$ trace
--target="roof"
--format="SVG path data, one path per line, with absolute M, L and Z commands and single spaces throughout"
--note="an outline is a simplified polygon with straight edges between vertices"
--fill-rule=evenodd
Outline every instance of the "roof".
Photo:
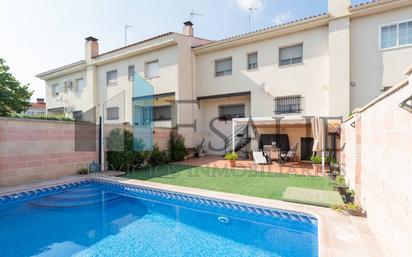
M 213 44 L 222 43 L 229 41 L 246 37 L 255 35 L 262 32 L 281 29 L 291 25 L 298 24 L 304 22 L 308 22 L 312 21 L 317 20 L 320 18 L 324 18 L 329 17 L 329 13 L 321 13 L 321 14 L 310 16 L 305 17 L 288 22 L 273 26 L 268 27 L 245 33 L 233 36 L 219 40 L 210 42 L 205 44 L 194 46 L 191 48 L 198 48 L 209 45 Z
M 148 38 L 134 43 L 118 48 L 102 53 L 96 56 L 96 57 L 100 56 L 114 52 L 127 48 L 133 46 L 145 43 L 149 41 L 153 40 L 167 36 L 174 34 L 176 32 L 169 32 L 162 34 L 154 36 L 155 37 Z
M 175 32 L 168 32 L 163 34 L 162 34 L 136 42 L 122 47 L 118 48 L 102 53 L 97 56 L 95 57 L 97 57 L 114 52 L 124 49 L 129 47 L 134 46 L 148 42 L 153 40 L 171 35 L 177 35 L 194 38 L 199 40 L 202 41 L 206 41 L 210 42 L 210 40 L 202 38 L 190 36 L 183 34 Z
M 82 61 L 79 61 L 69 64 L 53 69 L 36 75 L 36 77 L 40 78 L 57 72 L 62 71 L 69 69 L 73 69 L 76 70 L 76 69 L 86 65 L 86 61 L 84 60 L 80 60 Z
M 30 109 L 45 109 L 46 107 L 46 102 L 41 103 L 33 102 L 31 103 L 30 104 Z
M 352 5 L 349 7 L 352 8 L 362 6 L 369 5 L 373 3 L 375 3 L 379 1 L 380 0 L 374 0 L 370 1 L 364 2 L 358 4 Z
M 201 43 L 206 42 L 210 42 L 210 40 L 202 38 L 190 36 L 183 34 L 175 32 L 168 32 L 163 34 L 162 34 L 139 41 L 125 46 L 108 51 L 100 54 L 94 57 L 94 58 L 98 57 L 118 51 L 131 47 L 151 41 L 160 38 L 172 35 L 177 35 L 186 37 L 190 37 L 194 39 L 193 44 Z M 81 66 L 86 64 L 86 60 L 82 60 L 73 63 L 56 68 L 36 75 L 39 78 L 50 75 L 57 72 L 72 68 L 81 67 Z M 97 41 L 97 39 L 93 37 L 90 36 L 86 38 L 86 40 L 90 40 Z

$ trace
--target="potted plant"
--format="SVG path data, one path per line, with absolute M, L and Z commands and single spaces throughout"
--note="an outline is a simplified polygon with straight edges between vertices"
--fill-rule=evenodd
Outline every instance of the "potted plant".
M 359 206 L 353 203 L 347 203 L 349 204 L 345 204 L 344 209 L 348 214 L 354 216 L 358 216 L 362 217 L 366 216 L 366 214 L 364 210 Z
M 313 167 L 313 169 L 315 173 L 315 174 L 319 172 L 322 172 L 322 158 L 319 156 L 312 156 L 311 159 Z
M 334 188 L 343 196 L 345 196 L 347 191 L 348 187 L 346 184 L 345 178 L 342 176 L 337 176 L 335 180 L 335 183 Z
M 229 165 L 229 167 L 236 167 L 236 161 L 238 158 L 238 154 L 234 152 L 230 152 L 225 155 L 225 159 L 228 161 Z

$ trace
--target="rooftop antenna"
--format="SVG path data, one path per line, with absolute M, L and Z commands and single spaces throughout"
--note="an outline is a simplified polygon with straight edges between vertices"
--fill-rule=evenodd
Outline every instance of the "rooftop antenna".
M 249 32 L 253 31 L 252 30 L 251 25 L 251 21 L 252 15 L 256 12 L 257 8 L 253 7 L 253 3 L 251 6 L 251 7 L 248 8 L 249 14 Z
M 197 13 L 192 9 L 192 11 L 190 13 L 190 21 L 192 21 L 195 15 L 196 16 L 205 16 L 203 14 Z
M 133 27 L 129 25 L 125 25 L 124 28 L 124 32 L 125 46 L 127 46 L 127 30 Z

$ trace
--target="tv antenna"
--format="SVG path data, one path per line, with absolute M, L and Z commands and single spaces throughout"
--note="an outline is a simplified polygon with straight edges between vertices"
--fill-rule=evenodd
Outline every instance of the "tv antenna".
M 125 46 L 127 46 L 127 30 L 133 27 L 134 26 L 126 25 L 124 27 L 124 34 Z
M 190 13 L 190 21 L 192 21 L 195 15 L 196 16 L 205 16 L 203 14 L 197 13 L 192 9 L 192 11 Z
M 253 7 L 253 5 L 250 5 L 252 6 L 248 8 L 249 14 L 249 32 L 252 30 L 251 25 L 251 21 L 252 15 L 256 12 L 257 8 Z

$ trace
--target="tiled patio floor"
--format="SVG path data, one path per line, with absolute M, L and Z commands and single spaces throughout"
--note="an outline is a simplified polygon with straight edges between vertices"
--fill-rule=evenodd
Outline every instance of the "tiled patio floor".
M 275 162 L 269 165 L 259 165 L 255 164 L 253 160 L 237 160 L 235 169 L 246 169 L 259 171 L 281 173 L 285 173 L 302 175 L 313 176 L 321 176 L 325 174 L 319 173 L 315 173 L 312 168 L 312 164 L 304 162 L 294 162 L 280 165 L 280 164 Z M 186 160 L 179 162 L 175 163 L 185 165 L 206 167 L 223 168 L 229 168 L 226 160 L 221 156 L 211 155 L 202 157 L 186 159 Z

